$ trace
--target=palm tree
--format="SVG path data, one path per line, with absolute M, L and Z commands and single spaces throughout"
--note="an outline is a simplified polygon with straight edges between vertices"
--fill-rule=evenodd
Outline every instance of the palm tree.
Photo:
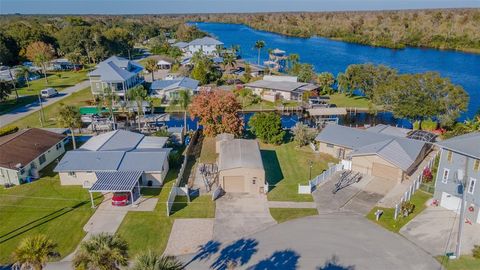
M 137 256 L 135 259 L 132 270 L 179 270 L 184 269 L 184 265 L 173 256 L 162 256 L 150 250 Z
M 146 60 L 145 65 L 145 69 L 151 73 L 152 81 L 153 83 L 154 79 L 154 72 L 158 70 L 158 67 L 156 59 L 150 58 Z
M 58 256 L 58 252 L 56 252 L 57 243 L 56 244 L 44 235 L 35 235 L 23 239 L 19 246 L 14 250 L 13 254 L 13 258 L 15 262 L 13 266 L 14 269 L 26 269 L 41 270 L 49 259 Z
M 58 116 L 57 120 L 60 125 L 64 127 L 69 127 L 72 138 L 73 148 L 76 149 L 76 145 L 74 133 L 74 128 L 80 128 L 81 126 L 81 115 L 79 110 L 76 106 L 68 105 L 62 103 L 58 112 Z
M 99 233 L 101 234 L 94 235 L 89 239 L 80 243 L 78 250 L 75 255 L 73 261 L 73 265 L 76 269 L 80 268 L 85 269 L 114 270 L 118 270 L 122 266 L 128 266 L 128 247 L 127 242 L 118 236 L 105 233 Z
M 139 85 L 129 90 L 127 94 L 129 99 L 135 101 L 137 106 L 138 124 L 138 128 L 140 131 L 141 127 L 140 117 L 143 112 L 143 102 L 146 98 L 147 96 L 147 92 L 142 85 Z
M 296 64 L 299 62 L 300 56 L 297 54 L 291 54 L 288 56 L 288 60 L 290 63 L 290 67 L 294 67 L 292 66 Z
M 113 124 L 115 124 L 115 117 L 113 108 L 117 101 L 118 101 L 119 97 L 113 92 L 111 88 L 108 87 L 104 89 L 104 90 L 101 102 L 106 105 L 109 111 L 109 114 L 112 120 Z
M 30 85 L 29 81 L 30 71 L 28 67 L 24 66 L 20 66 L 18 70 L 17 71 L 16 75 L 19 77 L 23 77 L 25 81 L 26 85 L 27 83 L 27 87 L 30 91 Z
M 258 57 L 257 64 L 260 65 L 260 55 L 261 49 L 265 47 L 266 44 L 265 41 L 261 40 L 259 40 L 255 42 L 255 46 L 254 46 L 258 51 Z
M 226 54 L 223 59 L 223 63 L 224 69 L 226 69 L 230 67 L 235 67 L 236 62 L 236 58 L 234 54 L 228 53 L 230 54 Z
M 186 134 L 187 128 L 187 111 L 188 107 L 192 100 L 192 95 L 189 89 L 182 89 L 178 91 L 178 98 L 173 100 L 173 104 L 176 104 L 180 106 L 180 107 L 184 112 L 184 131 Z

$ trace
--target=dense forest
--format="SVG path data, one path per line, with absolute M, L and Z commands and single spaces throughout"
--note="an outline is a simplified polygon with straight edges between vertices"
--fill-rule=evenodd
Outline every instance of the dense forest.
M 370 45 L 394 48 L 402 48 L 406 46 L 425 47 L 480 52 L 480 9 L 445 9 L 441 10 L 378 11 L 364 12 L 332 12 L 310 13 L 275 13 L 253 14 L 198 15 L 194 20 L 239 23 L 245 24 L 257 29 L 300 37 L 320 36 L 329 38 Z

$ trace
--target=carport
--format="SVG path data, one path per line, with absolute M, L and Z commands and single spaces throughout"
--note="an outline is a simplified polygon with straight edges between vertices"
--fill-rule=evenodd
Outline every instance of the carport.
M 142 172 L 138 171 L 111 171 L 109 172 L 95 172 L 97 180 L 92 186 L 89 190 L 92 207 L 93 209 L 95 206 L 92 193 L 95 192 L 107 193 L 112 192 L 129 192 L 132 203 L 134 199 L 133 194 L 134 188 L 137 188 L 140 194 L 140 189 L 139 180 L 142 176 Z

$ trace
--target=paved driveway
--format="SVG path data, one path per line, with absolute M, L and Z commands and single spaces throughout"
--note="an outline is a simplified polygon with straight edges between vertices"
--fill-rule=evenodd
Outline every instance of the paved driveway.
M 458 228 L 458 222 L 459 218 L 455 212 L 446 209 L 442 207 L 432 207 L 430 206 L 413 219 L 400 230 L 400 233 L 408 239 L 424 249 L 428 252 L 434 255 L 442 255 L 446 253 L 455 251 Z M 462 239 L 461 254 L 470 254 L 474 244 L 480 244 L 480 224 L 465 224 Z
M 227 193 L 216 201 L 216 209 L 214 226 L 213 231 L 213 239 L 224 242 L 246 236 L 265 229 L 277 223 L 271 216 L 268 207 L 267 199 L 265 195 L 238 194 Z
M 40 110 L 40 105 L 38 101 L 32 103 L 16 109 L 0 116 L 0 127 L 7 125 L 15 121 L 32 113 Z M 73 86 L 66 88 L 60 92 L 58 96 L 46 99 L 43 103 L 44 107 L 54 103 L 63 99 L 73 93 L 81 90 L 90 86 L 90 82 L 87 80 L 79 83 Z
M 358 183 L 351 185 L 340 190 L 333 194 L 332 191 L 341 174 L 337 173 L 329 180 L 318 187 L 312 194 L 313 197 L 318 209 L 319 214 L 339 212 L 350 212 L 359 213 L 363 215 L 367 214 L 373 207 L 383 196 L 383 195 L 377 193 L 363 190 L 368 183 L 369 179 L 363 179 Z
M 212 241 L 200 248 L 197 254 L 179 257 L 188 264 L 186 269 L 226 269 L 228 262 L 236 262 L 237 269 L 337 269 L 354 270 L 368 269 L 423 270 L 440 269 L 438 262 L 421 249 L 399 235 L 389 232 L 360 216 L 352 213 L 334 213 L 302 218 L 279 224 L 247 237 L 241 238 L 229 243 Z

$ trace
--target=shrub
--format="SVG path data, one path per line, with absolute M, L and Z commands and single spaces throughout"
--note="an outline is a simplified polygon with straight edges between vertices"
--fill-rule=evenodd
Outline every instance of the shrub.
M 474 248 L 472 250 L 472 254 L 474 258 L 479 259 L 480 259 L 480 245 L 474 245 Z
M 292 131 L 294 135 L 294 141 L 297 146 L 303 146 L 308 144 L 313 140 L 315 136 L 314 133 L 309 130 L 308 126 L 302 123 L 298 122 L 292 129 Z
M 178 151 L 171 151 L 168 158 L 169 163 L 169 167 L 172 168 L 176 168 L 181 166 L 182 162 L 182 154 Z
M 433 180 L 433 176 L 431 171 L 428 167 L 423 170 L 423 182 L 427 183 L 432 181 Z
M 277 144 L 277 145 L 282 143 L 286 133 L 281 127 L 281 119 L 279 115 L 275 113 L 256 113 L 249 119 L 249 125 L 253 134 L 262 141 L 266 143 L 273 144 Z
M 4 127 L 0 129 L 0 137 L 3 136 L 15 133 L 16 132 L 20 129 L 19 128 L 15 126 L 10 126 L 12 127 Z
M 414 204 L 407 201 L 406 201 L 401 204 L 401 208 L 400 211 L 403 217 L 406 217 L 412 213 L 413 213 L 414 209 L 415 209 L 415 205 Z

